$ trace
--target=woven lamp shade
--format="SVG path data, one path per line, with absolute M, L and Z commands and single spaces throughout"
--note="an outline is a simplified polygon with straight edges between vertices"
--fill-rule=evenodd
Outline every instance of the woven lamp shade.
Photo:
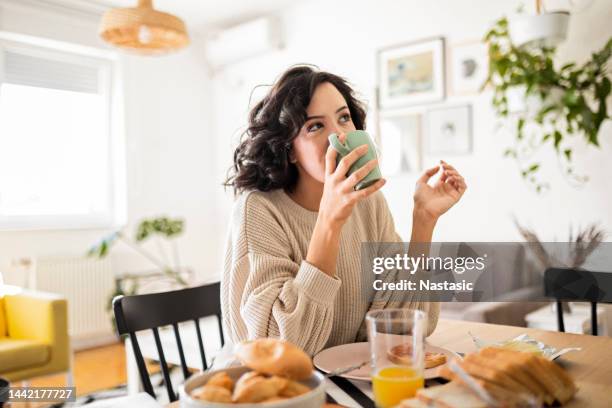
M 152 0 L 138 0 L 138 7 L 128 8 L 118 8 L 109 10 L 103 15 L 99 31 L 101 36 L 106 42 L 129 51 L 141 54 L 161 54 L 177 50 L 189 44 L 189 39 L 184 22 L 176 16 L 153 9 Z

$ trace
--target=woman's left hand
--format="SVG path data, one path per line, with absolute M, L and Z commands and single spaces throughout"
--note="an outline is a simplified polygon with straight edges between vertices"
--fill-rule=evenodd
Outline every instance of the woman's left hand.
M 414 209 L 415 214 L 422 215 L 436 219 L 450 209 L 461 198 L 467 187 L 464 179 L 454 167 L 441 160 L 440 165 L 427 170 L 417 181 L 414 196 L 414 200 L 415 204 Z M 442 167 L 442 174 L 438 180 L 432 186 L 428 184 L 428 180 L 439 171 Z

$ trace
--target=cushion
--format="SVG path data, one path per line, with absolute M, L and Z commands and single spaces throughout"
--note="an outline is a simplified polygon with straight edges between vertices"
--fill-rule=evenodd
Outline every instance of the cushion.
M 0 339 L 0 374 L 34 366 L 41 366 L 48 362 L 50 357 L 50 350 L 48 345 L 38 341 L 19 339 L 5 338 Z
M 6 337 L 7 333 L 7 328 L 5 312 L 4 301 L 3 297 L 0 297 L 0 338 Z

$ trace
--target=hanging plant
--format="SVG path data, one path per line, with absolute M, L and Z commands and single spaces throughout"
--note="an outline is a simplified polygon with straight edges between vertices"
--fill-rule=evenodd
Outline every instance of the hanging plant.
M 577 175 L 572 166 L 573 151 L 568 137 L 577 136 L 582 137 L 588 145 L 599 147 L 599 131 L 603 122 L 610 117 L 607 111 L 606 99 L 610 95 L 611 85 L 607 64 L 612 54 L 612 37 L 602 49 L 592 54 L 590 59 L 581 65 L 571 62 L 558 68 L 554 66 L 555 47 L 530 44 L 518 46 L 513 43 L 508 30 L 508 21 L 505 17 L 498 20 L 485 36 L 485 40 L 488 44 L 489 73 L 485 86 L 490 85 L 493 89 L 492 104 L 498 116 L 507 119 L 516 136 L 515 146 L 508 148 L 504 154 L 517 160 L 523 178 L 533 185 L 538 192 L 549 187 L 547 183 L 542 182 L 537 175 L 542 165 L 533 158 L 535 152 L 548 146 L 554 149 L 560 161 L 564 174 L 583 184 L 588 178 Z M 524 105 L 518 112 L 514 104 L 518 100 Z

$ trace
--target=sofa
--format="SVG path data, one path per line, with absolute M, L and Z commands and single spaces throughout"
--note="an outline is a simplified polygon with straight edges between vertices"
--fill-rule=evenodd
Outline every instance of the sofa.
M 526 327 L 526 315 L 550 303 L 542 300 L 542 269 L 527 248 L 522 243 L 444 243 L 439 250 L 440 256 L 471 256 L 480 255 L 489 251 L 495 251 L 495 262 L 489 267 L 494 269 L 495 289 L 496 302 L 445 302 L 441 304 L 440 317 L 449 319 L 470 321 Z
M 59 295 L 36 291 L 19 290 L 11 294 L 0 295 L 0 376 L 10 381 L 24 381 L 34 377 L 60 373 L 68 373 L 68 385 L 71 385 L 71 355 L 68 330 L 67 301 Z

